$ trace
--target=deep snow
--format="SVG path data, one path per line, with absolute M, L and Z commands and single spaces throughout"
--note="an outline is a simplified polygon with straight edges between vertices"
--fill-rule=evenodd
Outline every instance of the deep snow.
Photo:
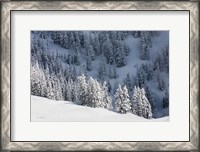
M 121 114 L 101 108 L 94 108 L 73 104 L 72 102 L 66 101 L 57 101 L 32 95 L 31 98 L 31 121 L 38 122 L 47 122 L 52 121 L 50 122 L 55 122 L 74 121 L 72 122 L 79 121 L 88 121 L 99 122 L 97 121 L 111 122 L 116 121 L 114 122 L 131 121 L 139 121 L 137 122 L 146 121 L 151 121 L 160 122 L 169 121 L 169 117 L 165 117 L 157 119 L 146 119 L 142 117 L 137 116 L 131 113 L 123 114 Z

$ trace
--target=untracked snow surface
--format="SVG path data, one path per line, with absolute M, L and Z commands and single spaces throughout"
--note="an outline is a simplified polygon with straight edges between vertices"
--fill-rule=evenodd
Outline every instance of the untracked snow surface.
M 153 121 L 157 122 L 159 121 L 163 122 L 165 121 L 169 121 L 169 117 L 165 117 L 157 119 L 146 119 L 135 115 L 131 113 L 123 114 L 121 114 L 101 108 L 94 108 L 73 104 L 72 102 L 66 101 L 57 101 L 32 95 L 31 98 L 31 121 L 41 121 L 39 122 L 55 121 L 59 122 L 60 121 L 97 121 L 95 122 L 102 121 L 107 121 L 105 122 L 114 121 L 120 121 L 118 122 L 125 121 Z

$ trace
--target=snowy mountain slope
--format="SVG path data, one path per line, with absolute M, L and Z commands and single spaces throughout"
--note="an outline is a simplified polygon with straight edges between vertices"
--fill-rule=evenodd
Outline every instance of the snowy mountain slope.
M 122 38 L 124 33 L 121 31 L 120 46 L 123 50 L 116 52 L 119 40 L 120 39 L 111 37 L 117 31 L 110 31 L 110 35 L 107 37 L 105 41 L 100 36 L 104 31 L 96 31 L 100 42 L 101 41 L 100 54 L 95 54 L 95 59 L 91 61 L 92 70 L 89 70 L 85 67 L 88 67 L 87 62 L 91 55 L 87 55 L 89 46 L 90 44 L 94 49 L 96 45 L 95 40 L 95 31 L 79 31 L 82 35 L 76 35 L 78 31 L 69 31 L 68 34 L 71 33 L 71 35 L 66 35 L 67 31 L 60 32 L 54 31 L 44 32 L 40 31 L 32 32 L 32 65 L 35 76 L 33 72 L 32 80 L 33 84 L 32 95 L 36 95 L 46 97 L 57 100 L 65 100 L 69 101 L 67 91 L 70 92 L 67 84 L 69 79 L 76 79 L 80 74 L 84 74 L 87 78 L 91 77 L 101 83 L 105 81 L 108 82 L 111 89 L 109 89 L 109 94 L 112 99 L 113 107 L 113 111 L 116 110 L 114 106 L 116 100 L 114 96 L 119 85 L 123 86 L 127 84 L 127 73 L 130 77 L 130 87 L 128 88 L 130 100 L 132 98 L 134 85 L 145 89 L 149 88 L 149 94 L 153 96 L 154 98 L 147 97 L 150 102 L 151 98 L 155 103 L 151 104 L 154 115 L 154 118 L 164 117 L 169 115 L 169 111 L 168 107 L 163 107 L 163 101 L 165 97 L 165 93 L 169 88 L 169 73 L 160 69 L 160 66 L 164 60 L 162 51 L 165 46 L 169 46 L 169 31 L 157 31 L 158 35 L 151 36 L 148 38 L 150 32 L 145 32 L 139 31 L 141 36 L 136 36 L 129 30 L 128 35 Z M 116 61 L 117 52 L 124 52 L 124 43 L 131 50 L 125 57 L 126 64 L 122 66 L 118 66 L 105 60 L 107 57 L 107 52 L 109 55 L 109 47 L 105 54 L 102 48 L 107 40 L 111 41 L 114 48 L 112 48 L 114 60 Z M 151 64 L 151 68 L 153 68 L 152 77 L 151 79 L 147 80 L 146 76 L 148 73 L 142 65 L 144 65 Z M 72 54 L 72 57 L 76 51 L 79 53 L 79 63 L 70 63 L 71 59 L 67 61 L 68 57 Z M 99 76 L 99 70 L 101 65 L 105 65 L 105 79 L 101 79 Z M 142 59 L 141 55 L 144 51 L 147 44 L 150 58 L 148 59 Z M 111 78 L 110 75 L 110 68 L 116 67 L 116 72 L 119 77 Z M 155 68 L 156 62 L 155 62 L 159 55 L 161 53 L 161 61 L 158 61 L 160 65 Z M 71 41 L 72 39 L 74 43 L 69 48 L 62 44 L 64 44 Z M 139 85 L 138 79 L 146 79 L 141 83 Z M 43 81 L 38 88 L 38 81 Z M 78 37 L 79 41 L 74 41 Z M 71 78 L 74 74 L 76 78 Z M 40 80 L 36 78 L 40 76 Z M 79 42 L 84 40 L 84 43 Z M 75 70 L 76 75 L 72 70 Z M 72 33 L 75 33 L 74 37 Z
M 157 119 L 146 119 L 142 117 L 137 116 L 131 113 L 124 114 L 120 114 L 103 108 L 94 108 L 73 104 L 72 102 L 66 101 L 59 101 L 51 100 L 49 99 L 36 96 L 31 96 L 31 121 L 36 122 L 44 122 L 55 121 L 59 122 L 68 121 L 74 121 L 72 122 L 79 121 L 91 121 L 96 122 L 100 121 L 111 122 L 116 122 L 116 121 L 120 122 L 137 121 L 135 122 L 153 121 L 158 122 L 156 121 L 162 122 L 169 121 L 169 117 L 165 117 Z

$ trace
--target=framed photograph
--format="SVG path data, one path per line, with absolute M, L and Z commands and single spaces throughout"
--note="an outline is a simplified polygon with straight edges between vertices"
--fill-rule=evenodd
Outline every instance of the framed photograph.
M 59 1 L 55 2 L 41 1 L 2 1 L 1 6 L 1 92 L 2 97 L 1 112 L 1 150 L 40 150 L 81 150 L 127 150 L 136 151 L 140 150 L 166 151 L 181 151 L 199 150 L 199 109 L 198 105 L 199 95 L 199 1 L 189 2 L 184 1 L 170 2 L 158 1 L 154 2 L 136 1 L 103 1 L 99 2 L 91 1 Z

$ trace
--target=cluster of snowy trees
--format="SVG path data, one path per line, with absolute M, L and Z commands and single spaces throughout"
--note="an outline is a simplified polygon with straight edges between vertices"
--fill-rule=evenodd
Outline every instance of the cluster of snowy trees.
M 32 66 L 31 79 L 31 94 L 44 97 L 55 100 L 64 100 L 73 102 L 79 105 L 87 106 L 96 108 L 100 107 L 115 111 L 120 113 L 124 113 L 131 112 L 137 115 L 148 119 L 152 118 L 152 111 L 151 106 L 145 94 L 145 90 L 138 87 L 134 89 L 133 93 L 133 97 L 134 98 L 130 99 L 126 84 L 122 89 L 120 84 L 114 96 L 115 98 L 115 104 L 113 107 L 112 97 L 109 95 L 107 83 L 105 81 L 103 84 L 99 82 L 91 77 L 87 80 L 83 74 L 79 76 L 75 81 L 71 80 L 73 79 L 65 80 L 60 74 L 58 78 L 54 75 L 50 75 L 48 71 L 44 71 L 39 68 L 38 64 L 34 65 L 36 66 Z
M 68 79 L 67 81 L 60 72 L 56 77 L 55 73 L 50 74 L 47 70 L 44 71 L 39 68 L 38 64 L 33 66 L 32 65 L 31 74 L 31 94 L 34 95 L 45 97 L 55 100 L 61 100 L 70 101 L 80 105 L 85 105 L 91 107 L 100 107 L 110 109 L 112 108 L 112 100 L 108 93 L 108 88 L 106 82 L 102 84 L 100 83 L 96 80 L 91 77 L 90 77 L 87 81 L 85 76 L 84 75 L 78 76 L 76 80 Z
M 122 113 L 126 113 L 130 111 L 132 111 L 133 114 L 149 119 L 151 119 L 153 115 L 151 105 L 146 96 L 145 90 L 142 88 L 141 90 L 140 88 L 135 86 L 133 92 L 133 94 L 132 99 L 130 99 L 126 85 L 125 85 L 122 89 L 120 85 L 116 92 L 115 97 L 115 105 L 116 111 Z
M 169 74 L 169 50 L 168 45 L 162 48 L 154 59 L 151 58 L 152 38 L 160 35 L 159 32 L 151 31 L 94 31 L 90 32 L 78 31 L 40 31 L 38 32 L 32 32 L 31 49 L 31 93 L 34 95 L 45 97 L 56 100 L 62 100 L 71 101 L 77 104 L 92 107 L 100 107 L 110 109 L 120 113 L 132 112 L 134 114 L 147 118 L 156 118 L 157 110 L 156 103 L 158 99 L 156 95 L 151 90 L 148 82 L 155 81 L 157 85 L 157 89 L 163 94 L 162 103 L 163 108 L 169 108 L 169 98 L 168 85 L 165 80 L 165 75 Z M 138 58 L 144 62 L 135 66 L 137 72 L 131 75 L 127 70 L 127 74 L 122 83 L 116 81 L 114 86 L 110 84 L 110 80 L 119 78 L 118 68 L 124 67 L 128 62 L 127 57 L 130 53 L 130 49 L 127 44 L 126 37 L 131 36 L 138 39 L 139 53 Z M 67 50 L 66 52 L 58 53 L 58 50 L 49 51 L 51 47 L 49 41 L 54 41 L 52 42 Z M 98 72 L 94 79 L 89 74 L 95 70 Z M 94 67 L 94 62 L 96 66 L 96 63 L 97 58 L 100 66 Z
M 60 45 L 60 46 L 70 50 L 70 51 L 67 58 L 67 63 L 70 64 L 74 64 L 78 65 L 80 64 L 80 60 L 79 56 L 80 54 L 80 50 L 83 49 L 86 56 L 86 63 L 87 69 L 88 71 L 92 71 L 92 61 L 94 61 L 96 57 L 97 56 L 102 55 L 106 58 L 106 63 L 113 65 L 113 69 L 116 65 L 116 67 L 120 67 L 125 66 L 127 62 L 125 57 L 129 54 L 130 50 L 126 43 L 124 41 L 128 34 L 128 32 L 122 31 L 111 31 L 113 32 L 107 31 L 94 31 L 88 34 L 89 33 L 85 33 L 82 31 L 55 31 L 51 33 L 51 37 L 56 44 Z

